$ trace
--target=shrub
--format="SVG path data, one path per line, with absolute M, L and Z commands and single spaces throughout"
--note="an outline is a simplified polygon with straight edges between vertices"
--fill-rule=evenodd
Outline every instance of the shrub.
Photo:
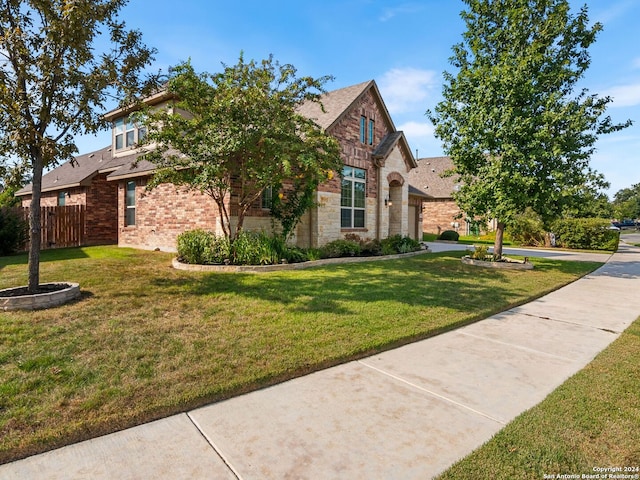
M 361 246 L 362 246 L 362 254 L 368 256 L 377 256 L 382 255 L 382 242 L 376 238 L 372 240 L 368 240 L 363 242 Z
M 183 261 L 190 264 L 221 264 L 228 260 L 230 255 L 230 246 L 227 237 L 218 237 L 214 233 L 198 229 L 184 232 L 177 237 L 177 249 L 179 258 Z
M 619 231 L 609 230 L 610 222 L 608 219 L 587 218 L 569 218 L 556 221 L 552 227 L 556 240 L 556 245 L 567 248 L 572 248 L 616 251 L 619 239 Z
M 419 250 L 421 248 L 419 242 L 409 237 L 397 234 L 382 240 L 381 242 L 383 254 L 389 254 L 406 253 Z
M 321 248 L 322 256 L 324 258 L 334 258 L 354 256 L 358 256 L 361 254 L 362 250 L 360 243 L 354 240 L 343 240 L 339 239 L 328 243 Z
M 459 239 L 459 235 L 456 231 L 450 230 L 446 230 L 442 232 L 438 238 L 439 240 L 452 241 L 458 241 Z
M 282 257 L 289 263 L 298 263 L 308 261 L 310 256 L 308 251 L 304 249 L 297 247 L 287 247 L 284 251 Z
M 470 258 L 477 260 L 485 260 L 488 255 L 489 257 L 489 254 L 488 249 L 489 249 L 488 245 L 487 245 L 481 244 L 483 245 L 474 245 L 474 251 L 470 254 Z
M 509 227 L 511 238 L 516 242 L 525 246 L 537 246 L 544 245 L 546 232 L 541 217 L 535 212 L 531 208 L 527 208 L 524 213 L 517 215 L 512 223 Z
M 241 231 L 236 237 L 231 247 L 231 263 L 238 265 L 260 265 L 275 264 L 280 262 L 281 255 L 284 249 L 283 242 L 276 237 L 270 236 L 262 232 L 257 232 Z
M 11 210 L 5 209 L 0 209 L 0 256 L 7 255 L 14 253 L 23 247 L 28 238 L 28 223 L 24 221 L 21 217 Z

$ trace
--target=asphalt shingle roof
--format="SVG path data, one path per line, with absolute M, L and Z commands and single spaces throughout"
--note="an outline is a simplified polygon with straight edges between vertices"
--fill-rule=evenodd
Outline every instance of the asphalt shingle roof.
M 442 177 L 443 173 L 453 168 L 453 164 L 451 158 L 447 156 L 441 157 L 420 158 L 417 163 L 418 167 L 410 171 L 408 175 L 410 184 L 415 186 L 424 192 L 431 198 L 439 199 L 452 198 L 452 194 L 455 190 L 459 182 L 457 175 Z
M 325 130 L 329 129 L 358 97 L 367 90 L 373 81 L 371 80 L 362 83 L 332 91 L 322 95 L 320 99 L 321 103 L 308 101 L 302 104 L 298 109 L 298 113 L 306 117 L 315 121 L 319 126 Z
M 91 152 L 75 157 L 73 161 L 69 160 L 42 176 L 42 191 L 44 192 L 76 187 L 89 184 L 92 178 L 98 173 L 112 170 L 123 164 L 128 162 L 133 155 L 116 158 L 112 156 L 111 145 L 93 152 Z M 28 184 L 17 192 L 16 196 L 26 195 L 31 193 L 32 189 L 32 184 Z

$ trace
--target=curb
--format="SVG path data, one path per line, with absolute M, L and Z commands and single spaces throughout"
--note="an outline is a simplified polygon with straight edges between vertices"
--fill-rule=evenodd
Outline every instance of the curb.
M 239 273 L 265 273 L 269 272 L 298 270 L 326 265 L 337 264 L 359 263 L 363 262 L 387 260 L 405 258 L 427 253 L 431 252 L 427 249 L 414 252 L 383 256 L 357 257 L 350 257 L 332 258 L 298 263 L 271 265 L 195 265 L 182 263 L 176 257 L 172 261 L 172 265 L 174 269 L 189 271 L 214 272 Z
M 78 283 L 64 282 L 53 282 L 49 283 L 44 283 L 41 285 L 49 285 L 66 284 L 67 288 L 53 292 L 26 295 L 10 297 L 0 297 L 0 310 L 8 311 L 17 310 L 33 310 L 50 308 L 64 304 L 80 297 L 80 289 Z M 4 290 L 13 290 L 11 288 Z

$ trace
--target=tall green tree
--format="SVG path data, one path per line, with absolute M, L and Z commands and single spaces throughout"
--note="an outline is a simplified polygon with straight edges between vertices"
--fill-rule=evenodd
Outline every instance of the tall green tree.
M 73 135 L 93 133 L 106 125 L 100 115 L 114 95 L 125 104 L 133 101 L 139 93 L 152 87 L 155 82 L 153 78 L 141 79 L 141 72 L 153 59 L 154 51 L 143 44 L 140 32 L 126 30 L 125 25 L 118 17 L 119 10 L 126 4 L 127 0 L 4 0 L 0 6 L 0 103 L 0 158 L 16 157 L 30 169 L 33 184 L 30 217 L 29 288 L 33 293 L 39 288 L 41 184 L 43 169 L 70 158 L 77 150 Z
M 613 203 L 614 214 L 618 220 L 629 219 L 636 219 L 640 218 L 640 183 L 639 183 L 627 188 L 622 189 L 615 193 Z
M 14 165 L 8 166 L 4 165 L 0 165 L 0 207 L 10 207 L 19 205 L 21 199 L 15 197 L 15 193 L 28 181 L 24 173 L 24 167 L 19 165 Z
M 471 217 L 497 220 L 494 254 L 501 255 L 504 228 L 529 206 L 547 221 L 558 215 L 571 197 L 594 177 L 588 163 L 598 136 L 622 129 L 632 123 L 616 124 L 605 114 L 610 98 L 589 94 L 586 89 L 576 91 L 578 82 L 584 75 L 590 64 L 589 48 L 602 28 L 599 22 L 590 27 L 586 5 L 576 14 L 571 13 L 568 0 L 463 0 L 468 8 L 460 14 L 467 26 L 462 41 L 453 47 L 452 65 L 458 70 L 456 74 L 444 72 L 443 100 L 427 114 L 436 127 L 435 135 L 442 140 L 446 152 L 453 160 L 455 173 L 461 176 L 462 186 L 455 196 L 460 207 Z
M 158 167 L 150 187 L 167 182 L 184 186 L 210 196 L 216 203 L 223 232 L 232 242 L 243 227 L 244 219 L 249 209 L 267 189 L 272 193 L 274 213 L 283 225 L 285 237 L 290 233 L 302 214 L 312 203 L 312 193 L 321 181 L 326 180 L 329 171 L 341 171 L 338 141 L 323 132 L 317 124 L 297 112 L 297 107 L 307 101 L 319 101 L 324 85 L 330 78 L 298 77 L 293 65 L 281 65 L 271 57 L 260 62 L 247 62 L 241 54 L 238 63 L 232 66 L 225 66 L 221 74 L 196 73 L 189 62 L 176 67 L 167 87 L 177 97 L 174 109 L 142 112 L 148 127 L 148 143 L 154 147 L 144 156 Z M 229 199 L 232 195 L 237 211 L 229 212 Z M 232 224 L 232 214 L 238 220 Z

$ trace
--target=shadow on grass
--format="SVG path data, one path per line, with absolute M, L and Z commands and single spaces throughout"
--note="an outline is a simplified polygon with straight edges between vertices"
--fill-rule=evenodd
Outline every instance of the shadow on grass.
M 41 251 L 40 256 L 40 263 L 48 262 L 89 258 L 82 248 L 74 247 L 70 247 L 68 248 L 61 248 Z M 28 265 L 28 253 L 20 253 L 12 255 L 0 257 L 0 269 L 9 265 Z
M 406 259 L 326 266 L 297 271 L 260 274 L 234 273 L 217 273 L 171 279 L 159 278 L 154 280 L 155 286 L 165 289 L 179 288 L 180 292 L 203 296 L 237 295 L 276 303 L 290 308 L 290 312 L 329 313 L 342 315 L 359 314 L 376 302 L 408 305 L 413 307 L 440 308 L 468 312 L 474 317 L 483 316 L 518 305 L 528 297 L 529 292 L 522 289 L 518 291 L 508 287 L 509 279 L 513 272 L 479 268 L 462 264 L 459 259 L 466 252 L 445 252 Z M 567 275 L 585 271 L 572 262 L 536 259 L 536 268 L 541 272 L 552 269 Z M 515 275 L 537 275 L 533 273 L 520 272 Z M 594 268 L 601 264 L 593 263 Z

